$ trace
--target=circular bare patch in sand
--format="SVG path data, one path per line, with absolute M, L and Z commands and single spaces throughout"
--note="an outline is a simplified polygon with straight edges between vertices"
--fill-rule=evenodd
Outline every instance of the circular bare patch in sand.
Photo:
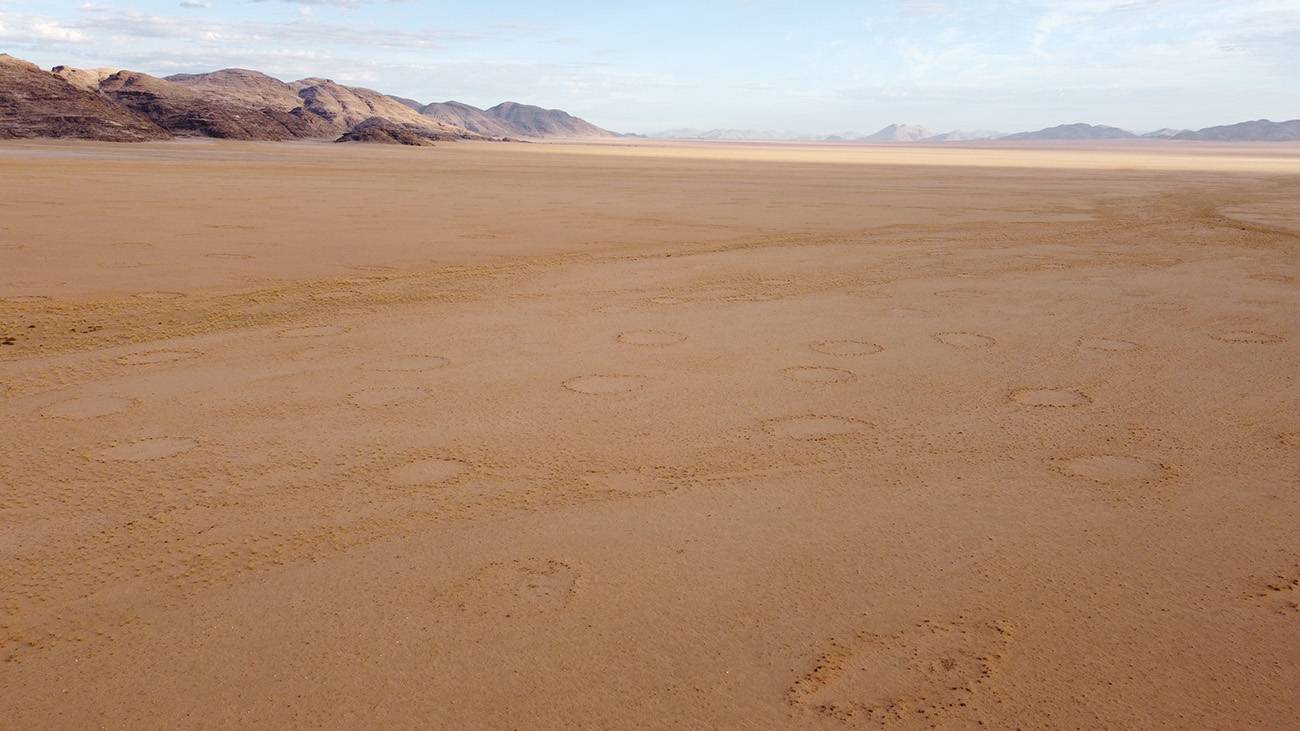
M 1104 338 L 1086 338 L 1079 341 L 1079 347 L 1086 349 L 1108 352 L 1119 352 L 1136 350 L 1141 347 L 1137 344 L 1127 340 Z
M 124 398 L 111 396 L 91 396 L 63 401 L 47 407 L 40 412 L 43 417 L 52 418 L 77 420 L 101 417 L 124 412 L 132 405 L 132 400 Z
M 153 291 L 138 293 L 134 295 L 138 299 L 155 301 L 156 300 L 169 300 L 182 298 L 186 296 L 184 293 L 171 291 Z
M 304 338 L 321 337 L 337 335 L 344 333 L 346 329 L 340 326 L 328 325 L 316 325 L 314 326 L 305 326 L 297 327 L 281 331 L 278 336 L 285 338 Z
M 866 423 L 859 420 L 845 417 L 821 415 L 803 415 L 769 420 L 766 424 L 768 431 L 777 436 L 798 440 L 810 441 L 827 439 L 859 433 L 867 427 Z
M 654 346 L 661 347 L 684 342 L 688 336 L 682 333 L 672 331 L 652 330 L 635 330 L 622 332 L 617 337 L 618 342 L 626 344 L 642 346 Z
M 567 380 L 562 384 L 566 389 L 583 394 L 600 395 L 622 393 L 637 390 L 643 387 L 645 381 L 641 376 L 614 374 L 596 374 L 576 377 Z
M 465 472 L 468 468 L 465 463 L 454 460 L 438 458 L 427 458 L 396 467 L 390 471 L 390 479 L 396 484 L 404 486 L 413 486 L 434 484 L 450 480 Z
M 1010 399 L 1014 402 L 1022 405 L 1040 407 L 1075 407 L 1090 404 L 1092 399 L 1082 392 L 1070 389 L 1048 388 L 1022 388 L 1011 392 Z
M 1222 342 L 1235 343 L 1262 344 L 1276 344 L 1284 341 L 1283 337 L 1279 335 L 1247 330 L 1234 330 L 1221 333 L 1211 334 L 1211 337 Z
M 686 299 L 680 297 L 667 295 L 651 297 L 649 301 L 655 304 L 668 305 L 677 305 L 686 303 Z
M 1249 278 L 1253 280 L 1276 283 L 1291 283 L 1295 282 L 1295 278 L 1288 275 L 1277 273 L 1257 273 L 1249 275 Z
M 871 342 L 854 340 L 831 340 L 812 343 L 809 347 L 814 351 L 819 353 L 836 356 L 859 356 L 876 354 L 884 350 L 882 346 Z
M 145 365 L 166 363 L 194 358 L 202 354 L 197 351 L 175 350 L 156 350 L 138 353 L 133 353 L 119 358 L 115 361 L 122 365 Z
M 718 286 L 720 287 L 704 287 L 695 291 L 696 295 L 703 298 L 712 299 L 724 300 L 728 298 L 736 297 L 745 294 L 741 290 L 734 287 Z
M 312 293 L 310 296 L 313 300 L 326 302 L 350 300 L 361 295 L 360 291 L 352 289 L 343 289 Z
M 197 447 L 198 443 L 194 439 L 173 437 L 158 437 L 154 438 L 146 438 L 102 448 L 93 454 L 94 458 L 103 461 L 129 461 L 134 462 L 156 460 L 180 455 Z
M 794 366 L 782 370 L 782 374 L 788 379 L 805 383 L 824 384 L 842 383 L 853 380 L 854 375 L 851 371 L 835 368 L 815 366 Z
M 380 387 L 364 389 L 349 395 L 349 400 L 353 405 L 364 408 L 393 406 L 418 401 L 430 397 L 431 393 L 423 388 L 412 386 L 396 386 L 394 387 Z
M 1145 480 L 1159 476 L 1163 468 L 1159 465 L 1133 457 L 1122 455 L 1105 454 L 1083 456 L 1065 460 L 1062 464 L 1063 470 L 1068 474 L 1085 478 L 1100 482 L 1116 482 Z
M 678 485 L 674 480 L 659 475 L 649 469 L 631 469 L 619 471 L 587 475 L 586 482 L 591 488 L 625 496 L 639 496 L 662 495 L 677 489 Z
M 942 332 L 932 335 L 939 343 L 962 349 L 971 349 L 991 347 L 997 342 L 991 337 L 974 333 L 958 331 L 952 332 Z
M 431 355 L 411 355 L 377 363 L 370 366 L 370 370 L 381 372 L 417 372 L 434 370 L 443 368 L 451 364 L 449 359 L 441 356 Z
M 1150 303 L 1140 303 L 1139 306 L 1148 310 L 1162 312 L 1181 312 L 1187 309 L 1186 305 L 1173 302 L 1152 302 Z
M 382 275 L 371 274 L 369 275 L 360 275 L 346 278 L 343 282 L 348 285 L 370 286 L 380 284 L 384 284 L 390 281 L 390 278 Z

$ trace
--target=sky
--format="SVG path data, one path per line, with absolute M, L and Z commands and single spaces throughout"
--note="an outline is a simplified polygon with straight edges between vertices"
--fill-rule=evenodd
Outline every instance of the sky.
M 287 81 L 315 75 L 427 102 L 453 99 L 483 107 L 509 100 L 560 108 L 616 131 L 647 133 L 676 128 L 736 128 L 806 133 L 871 132 L 891 123 L 921 124 L 937 132 L 958 129 L 1013 132 L 1072 122 L 1104 123 L 1140 132 L 1165 127 L 1194 128 L 1260 118 L 1300 118 L 1300 0 L 929 0 L 649 2 L 421 2 L 417 0 L 141 0 L 136 2 L 0 0 L 0 50 L 43 66 L 120 67 L 160 75 L 232 67 L 255 68 Z

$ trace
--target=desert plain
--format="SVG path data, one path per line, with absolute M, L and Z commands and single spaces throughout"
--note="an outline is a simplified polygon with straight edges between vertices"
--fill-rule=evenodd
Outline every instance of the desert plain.
M 364 727 L 379 728 L 1286 728 L 1300 717 L 1300 154 L 1296 145 L 1113 144 L 1108 146 L 860 147 L 722 144 L 446 144 L 420 150 L 311 144 L 189 142 L 128 145 L 20 142 L 0 147 L 0 728 Z

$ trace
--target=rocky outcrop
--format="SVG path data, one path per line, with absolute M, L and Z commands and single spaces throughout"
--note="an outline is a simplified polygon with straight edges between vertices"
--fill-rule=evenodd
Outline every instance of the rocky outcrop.
M 116 68 L 99 68 L 83 69 L 60 65 L 52 68 L 51 73 L 64 79 L 74 86 L 91 91 L 97 91 L 100 82 L 121 70 Z
M 432 145 L 437 137 L 422 128 L 405 126 L 380 117 L 372 117 L 356 125 L 334 141 L 339 143 L 356 142 L 418 146 Z
M 146 117 L 117 105 L 97 93 L 74 85 L 64 78 L 7 55 L 0 53 L 0 138 L 68 138 L 133 142 L 166 139 L 171 135 Z

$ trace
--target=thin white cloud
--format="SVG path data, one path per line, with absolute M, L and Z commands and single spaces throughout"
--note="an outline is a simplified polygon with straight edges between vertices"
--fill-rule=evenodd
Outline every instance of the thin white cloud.
M 55 20 L 39 16 L 0 12 L 0 41 L 27 46 L 38 45 L 44 42 L 51 42 L 69 44 L 81 44 L 90 38 L 88 33 L 72 25 L 62 23 Z

